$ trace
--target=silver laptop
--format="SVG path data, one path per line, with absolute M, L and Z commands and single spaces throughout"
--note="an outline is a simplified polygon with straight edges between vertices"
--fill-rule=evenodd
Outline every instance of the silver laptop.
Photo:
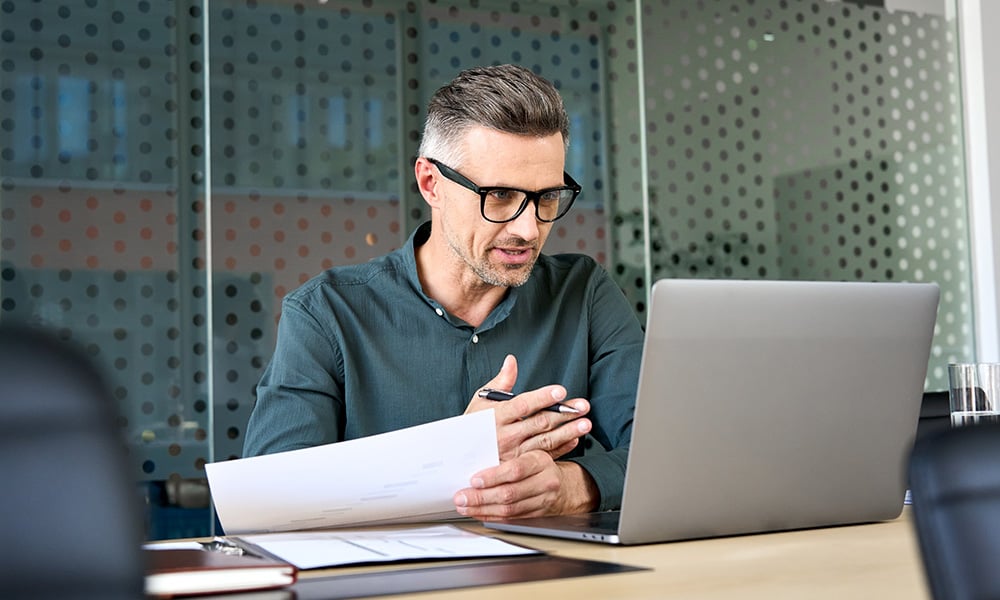
M 916 431 L 939 295 L 935 284 L 662 279 L 652 289 L 621 511 L 485 523 L 491 529 L 621 544 L 635 544 L 890 520 L 901 514 L 906 488 L 905 466 Z

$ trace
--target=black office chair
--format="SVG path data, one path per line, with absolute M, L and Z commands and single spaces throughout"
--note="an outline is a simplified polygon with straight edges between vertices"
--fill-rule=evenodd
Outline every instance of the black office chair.
M 940 431 L 917 440 L 910 461 L 910 481 L 912 496 L 912 512 L 928 583 L 934 598 L 954 600 L 1000 598 L 1000 472 L 1000 425 L 976 425 Z
M 114 399 L 87 358 L 69 345 L 35 329 L 0 323 L 0 491 L 0 598 L 69 599 L 143 598 L 143 567 L 141 554 L 142 526 L 139 498 L 130 479 L 125 450 L 116 429 Z

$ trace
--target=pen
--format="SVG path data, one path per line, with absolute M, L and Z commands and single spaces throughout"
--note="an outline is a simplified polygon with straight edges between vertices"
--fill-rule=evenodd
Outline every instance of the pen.
M 515 395 L 514 393 L 490 388 L 484 388 L 477 393 L 479 397 L 495 401 L 504 401 L 512 399 Z M 546 407 L 542 410 L 561 413 L 579 413 L 579 410 L 571 406 L 561 403 L 557 403 Z

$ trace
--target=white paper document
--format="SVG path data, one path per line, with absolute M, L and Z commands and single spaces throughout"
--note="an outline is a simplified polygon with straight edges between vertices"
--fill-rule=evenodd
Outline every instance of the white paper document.
M 499 464 L 496 436 L 494 410 L 487 410 L 359 439 L 268 455 L 207 464 L 206 471 L 216 511 L 227 535 L 328 528 L 353 525 L 458 518 L 452 499 L 455 492 L 469 486 L 473 473 Z
M 496 538 L 471 533 L 450 525 L 439 525 L 427 527 L 365 530 L 334 530 L 246 535 L 230 538 L 250 547 L 251 551 L 259 549 L 300 569 L 309 569 L 367 563 L 393 562 L 407 560 L 455 559 L 514 556 L 541 554 L 538 550 L 512 544 Z

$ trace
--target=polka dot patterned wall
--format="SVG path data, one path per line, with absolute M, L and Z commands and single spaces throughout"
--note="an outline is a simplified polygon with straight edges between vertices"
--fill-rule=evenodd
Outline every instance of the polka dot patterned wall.
M 567 169 L 585 188 L 570 216 L 555 225 L 546 250 L 588 253 L 607 266 L 642 318 L 650 279 L 665 276 L 936 280 L 944 290 L 934 361 L 970 354 L 971 326 L 953 23 L 940 18 L 822 1 L 747 2 L 438 0 L 219 1 L 114 3 L 107 0 L 35 3 L 0 2 L 0 317 L 41 321 L 80 341 L 110 369 L 142 480 L 202 477 L 204 462 L 239 455 L 257 379 L 269 359 L 283 295 L 330 266 L 363 261 L 398 247 L 429 214 L 411 180 L 425 105 L 433 91 L 464 67 L 517 62 L 552 80 L 564 95 L 572 122 Z
M 143 0 L 128 5 L 91 0 L 71 3 L 0 3 L 0 217 L 2 221 L 2 317 L 40 322 L 79 342 L 107 369 L 122 410 L 122 424 L 134 449 L 137 479 L 162 479 L 193 476 L 211 455 L 210 406 L 206 325 L 207 303 L 204 208 L 204 96 L 200 81 L 202 68 L 201 9 Z
M 927 388 L 946 389 L 945 364 L 972 356 L 971 289 L 967 257 L 963 147 L 955 22 L 942 17 L 834 2 L 773 2 L 757 8 L 744 2 L 690 3 L 661 0 L 643 3 L 644 53 L 661 58 L 644 62 L 646 131 L 649 166 L 650 243 L 653 277 L 713 277 L 848 280 L 936 281 L 943 290 Z

